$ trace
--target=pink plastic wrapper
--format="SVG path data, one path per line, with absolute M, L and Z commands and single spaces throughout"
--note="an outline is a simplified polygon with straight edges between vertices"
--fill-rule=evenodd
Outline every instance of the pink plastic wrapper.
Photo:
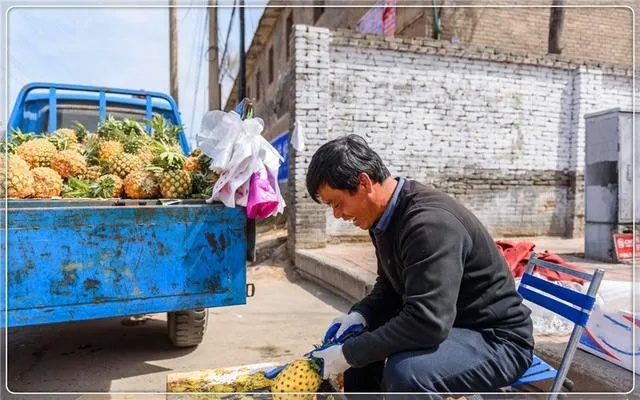
M 279 197 L 276 191 L 272 186 L 268 171 L 262 164 L 261 167 L 251 175 L 246 211 L 249 218 L 258 219 L 263 219 L 269 216 L 277 210 L 279 203 Z

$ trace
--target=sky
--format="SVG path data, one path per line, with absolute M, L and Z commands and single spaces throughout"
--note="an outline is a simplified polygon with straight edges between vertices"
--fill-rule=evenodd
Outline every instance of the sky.
M 35 2 L 27 0 L 0 0 L 2 10 L 0 66 L 1 72 L 0 122 L 5 125 L 19 91 L 27 83 L 37 81 L 105 86 L 132 89 L 141 89 L 169 93 L 169 31 L 168 0 L 117 1 L 113 0 Z M 207 0 L 177 0 L 179 105 L 188 137 L 192 140 L 199 128 L 201 116 L 207 111 L 208 95 L 208 35 Z M 218 43 L 220 61 L 227 42 L 229 56 L 237 58 L 239 51 L 239 26 L 237 10 L 233 19 L 228 40 L 227 34 L 233 7 L 234 0 L 218 0 Z M 248 49 L 267 0 L 245 0 L 245 49 Z M 223 107 L 237 72 L 231 70 L 222 81 L 221 97 Z M 5 105 L 5 92 L 9 99 Z

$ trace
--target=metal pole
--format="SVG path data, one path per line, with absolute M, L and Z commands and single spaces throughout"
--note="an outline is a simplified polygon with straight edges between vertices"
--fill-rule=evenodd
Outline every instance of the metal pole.
M 209 43 L 208 52 L 209 70 L 208 87 L 209 91 L 208 104 L 208 110 L 218 110 L 221 108 L 220 99 L 219 71 L 219 63 L 218 54 L 219 50 L 218 45 L 218 32 L 217 13 L 216 0 L 208 0 L 209 26 Z
M 169 0 L 169 19 L 170 57 L 170 94 L 178 105 L 179 102 L 178 77 L 178 51 L 177 24 L 175 4 L 175 0 Z
M 239 40 L 240 44 L 239 55 L 239 81 L 238 102 L 241 102 L 246 96 L 246 70 L 245 47 L 245 32 L 244 9 L 244 0 L 239 0 Z
M 239 3 L 239 39 L 240 44 L 239 55 L 239 79 L 238 102 L 242 102 L 246 96 L 246 77 L 245 40 L 244 0 L 240 0 Z M 255 219 L 248 219 L 246 228 L 247 244 L 247 260 L 252 262 L 256 260 L 256 223 Z

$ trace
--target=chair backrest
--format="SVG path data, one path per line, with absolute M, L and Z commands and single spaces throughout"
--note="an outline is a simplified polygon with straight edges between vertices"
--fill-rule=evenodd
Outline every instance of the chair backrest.
M 576 350 L 581 335 L 593 309 L 597 292 L 604 275 L 604 269 L 598 268 L 592 273 L 587 273 L 570 269 L 560 265 L 539 259 L 536 254 L 532 253 L 517 291 L 526 299 L 570 320 L 574 325 L 569 341 L 567 345 L 551 389 L 551 393 L 559 393 L 561 389 Z M 583 279 L 588 282 L 587 292 L 583 293 L 554 283 L 533 275 L 534 271 L 541 268 L 547 269 L 574 276 Z

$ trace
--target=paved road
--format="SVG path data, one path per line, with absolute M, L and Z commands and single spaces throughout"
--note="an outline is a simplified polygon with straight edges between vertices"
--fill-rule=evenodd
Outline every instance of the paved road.
M 256 293 L 245 305 L 210 309 L 209 326 L 203 343 L 195 349 L 173 349 L 166 335 L 165 315 L 155 315 L 139 324 L 124 323 L 120 318 L 13 329 L 8 331 L 8 386 L 12 392 L 41 392 L 34 395 L 21 394 L 9 395 L 5 392 L 0 397 L 14 399 L 55 399 L 150 398 L 138 396 L 54 395 L 44 396 L 42 392 L 100 392 L 105 393 L 164 392 L 167 374 L 270 361 L 279 362 L 289 360 L 310 350 L 321 338 L 327 325 L 335 315 L 348 309 L 348 303 L 315 284 L 300 279 L 293 273 L 285 274 L 283 268 L 263 264 L 249 269 L 248 280 L 256 285 Z M 151 396 L 159 399 L 165 396 Z

